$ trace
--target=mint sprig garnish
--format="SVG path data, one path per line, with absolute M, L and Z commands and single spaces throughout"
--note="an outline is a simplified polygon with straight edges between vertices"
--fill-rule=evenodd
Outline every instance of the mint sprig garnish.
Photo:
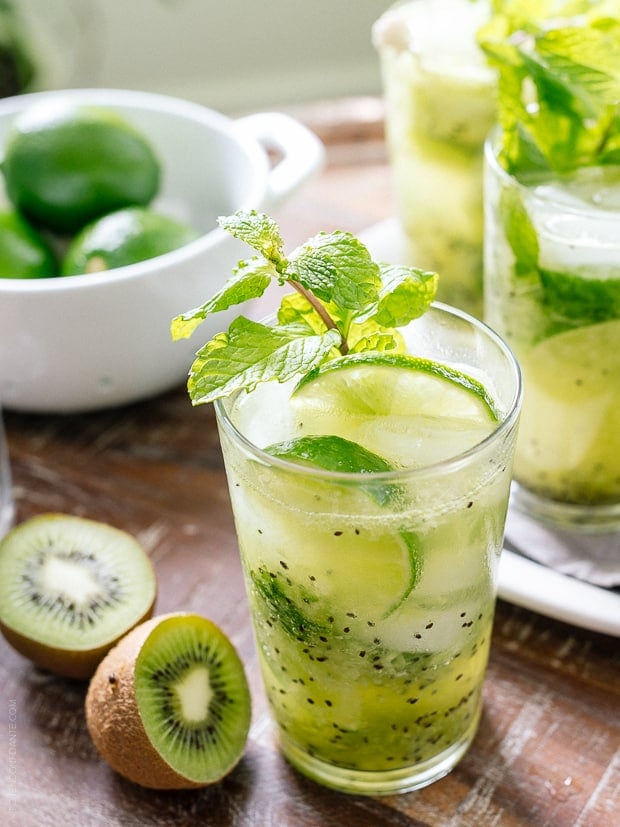
M 498 70 L 499 112 L 502 140 L 499 156 L 500 163 L 513 175 L 547 168 L 558 173 L 570 172 L 582 166 L 620 163 L 620 0 L 604 0 L 594 3 L 589 0 L 505 0 L 496 4 L 497 12 L 478 34 L 478 41 L 490 64 Z
M 259 254 L 241 262 L 221 289 L 205 303 L 172 319 L 171 330 L 173 339 L 188 338 L 209 315 L 262 296 L 272 282 L 291 285 L 294 292 L 282 300 L 275 325 L 267 325 L 239 316 L 225 332 L 219 333 L 199 350 L 190 371 L 188 390 L 193 404 L 207 403 L 241 389 L 252 390 L 259 383 L 272 380 L 285 381 L 293 376 L 306 373 L 328 359 L 349 353 L 367 350 L 398 350 L 403 348 L 397 329 L 423 314 L 430 305 L 436 294 L 438 275 L 415 268 L 375 263 L 364 244 L 350 233 L 341 231 L 317 234 L 286 256 L 279 227 L 273 219 L 255 211 L 240 211 L 231 216 L 218 219 L 220 227 L 248 244 Z
M 284 381 L 323 362 L 330 351 L 339 345 L 340 336 L 337 330 L 331 329 L 320 335 L 310 335 L 295 325 L 267 326 L 240 316 L 231 324 L 227 333 L 219 334 L 198 351 L 197 356 L 191 368 L 188 386 L 190 397 L 195 404 L 207 402 L 240 389 L 253 390 L 259 383 L 275 379 Z

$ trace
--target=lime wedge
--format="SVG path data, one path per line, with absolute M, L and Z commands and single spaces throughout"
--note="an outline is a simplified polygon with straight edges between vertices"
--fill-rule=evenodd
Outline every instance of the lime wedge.
M 386 460 L 352 441 L 334 435 L 316 436 L 303 437 L 276 444 L 265 449 L 270 455 L 302 462 L 307 465 L 331 472 L 362 474 L 393 471 L 394 469 Z M 398 536 L 398 544 L 405 552 L 409 570 L 403 591 L 389 607 L 383 616 L 388 616 L 400 606 L 412 591 L 419 577 L 420 571 L 416 536 L 413 532 L 402 529 L 397 532 Z M 381 507 L 387 506 L 391 502 L 402 502 L 404 495 L 397 484 L 385 481 L 366 482 L 359 481 L 356 487 L 363 491 Z M 335 479 L 333 483 L 352 486 L 356 483 L 345 480 L 339 483 Z M 385 533 L 391 535 L 395 532 L 387 525 Z M 389 547 L 389 543 L 385 542 L 384 550 Z
M 326 436 L 311 435 L 283 442 L 267 447 L 266 452 L 274 456 L 304 461 L 311 465 L 331 472 L 348 473 L 370 473 L 394 471 L 393 467 L 384 459 L 352 441 L 333 435 Z M 394 485 L 386 484 L 362 486 L 378 504 L 383 505 L 389 501 L 394 491 Z
M 525 378 L 525 393 L 515 468 L 517 476 L 521 481 L 557 498 L 577 502 L 617 502 L 620 491 L 620 319 L 570 330 L 545 339 L 520 358 Z
M 364 352 L 346 356 L 326 363 L 305 376 L 293 390 L 291 401 L 297 432 L 301 434 L 336 434 L 363 445 L 386 459 L 395 467 L 419 467 L 457 455 L 477 444 L 489 434 L 500 416 L 492 398 L 481 382 L 455 368 L 428 359 L 400 354 Z

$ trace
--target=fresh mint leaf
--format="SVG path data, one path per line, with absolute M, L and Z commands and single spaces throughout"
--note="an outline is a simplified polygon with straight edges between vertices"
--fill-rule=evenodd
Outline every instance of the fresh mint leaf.
M 221 290 L 201 306 L 181 314 L 173 319 L 171 325 L 171 333 L 173 340 L 177 340 L 190 337 L 194 331 L 209 314 L 225 310 L 234 305 L 262 296 L 274 277 L 275 273 L 273 265 L 263 259 L 256 258 L 241 262 L 237 268 Z
M 323 625 L 311 618 L 295 601 L 287 592 L 286 588 L 275 572 L 269 572 L 264 567 L 260 567 L 250 572 L 250 577 L 254 589 L 257 595 L 265 604 L 272 618 L 272 622 L 279 623 L 285 632 L 294 640 L 310 645 L 316 645 L 321 638 L 325 639 L 331 634 L 332 630 L 327 624 Z M 300 602 L 304 602 L 306 607 L 316 601 L 316 597 L 309 591 L 298 586 Z M 289 585 L 288 591 L 292 590 Z
M 612 123 L 610 126 L 609 133 L 605 140 L 604 144 L 601 148 L 599 158 L 600 164 L 609 166 L 613 165 L 620 166 L 620 111 L 616 111 L 614 115 Z
M 377 330 L 375 325 L 373 325 L 373 331 L 354 339 L 349 351 L 350 354 L 370 351 L 377 352 L 387 352 L 385 351 L 405 353 L 406 348 L 402 339 L 398 331 L 386 332 L 381 332 Z M 370 325 L 366 325 L 361 328 L 362 330 Z M 356 330 L 357 334 L 361 331 Z
M 233 216 L 219 217 L 218 222 L 221 228 L 225 230 L 238 239 L 246 243 L 262 254 L 265 258 L 279 266 L 284 262 L 283 243 L 278 225 L 271 217 L 253 210 L 245 211 L 239 210 Z
M 478 41 L 490 64 L 498 70 L 499 120 L 502 129 L 503 143 L 499 154 L 500 162 L 512 174 L 520 174 L 537 167 L 565 173 L 582 166 L 617 162 L 620 144 L 620 120 L 617 115 L 620 102 L 620 0 L 602 0 L 598 4 L 587 0 L 507 0 L 495 5 L 495 15 L 478 33 Z
M 340 343 L 340 334 L 335 330 L 328 330 L 322 335 L 301 335 L 298 327 L 274 327 L 255 322 L 241 316 L 230 325 L 228 332 L 219 334 L 199 350 L 190 371 L 188 390 L 193 404 L 202 404 L 241 389 L 252 390 L 261 382 L 273 380 L 283 381 L 297 374 L 307 372 L 324 360 L 329 352 Z
M 343 313 L 334 303 L 327 303 L 325 307 L 329 315 L 334 321 L 337 327 L 347 338 L 349 345 L 349 352 L 398 350 L 402 352 L 406 350 L 401 335 L 394 329 L 381 327 L 374 319 L 364 320 L 352 319 L 349 312 Z M 310 303 L 299 293 L 294 292 L 283 297 L 278 314 L 278 323 L 288 325 L 297 325 L 304 328 L 310 333 L 322 333 L 327 329 L 325 323 Z
M 528 277 L 540 285 L 544 303 L 552 320 L 563 328 L 575 324 L 584 325 L 593 324 L 615 318 L 620 315 L 620 279 L 596 279 L 538 267 L 539 245 L 536 232 L 522 200 L 521 193 L 516 187 L 503 190 L 500 202 L 500 215 L 506 237 L 515 257 L 514 274 L 520 278 Z
M 567 96 L 581 103 L 582 113 L 587 117 L 595 116 L 600 106 L 615 106 L 620 98 L 620 41 L 619 37 L 620 21 L 614 21 L 613 28 L 594 25 L 590 28 L 575 25 L 550 30 L 537 39 L 537 51 L 549 72 L 566 91 Z
M 516 187 L 503 188 L 500 198 L 499 214 L 507 240 L 515 257 L 515 271 L 518 276 L 528 275 L 537 268 L 539 255 L 539 243 L 536 231 L 523 202 L 521 190 Z
M 284 296 L 283 295 L 277 315 L 278 323 L 282 325 L 297 325 L 306 329 L 309 334 L 322 333 L 327 329 L 324 321 L 317 313 L 315 308 L 305 296 L 297 292 L 292 292 Z
M 332 233 L 320 233 L 295 250 L 289 257 L 285 275 L 290 279 L 298 282 L 323 302 L 332 302 L 344 309 L 359 311 L 371 302 L 376 301 L 381 283 L 379 266 L 373 261 L 367 248 L 351 234 L 346 232 L 337 231 Z
M 620 279 L 603 279 L 583 278 L 573 274 L 548 270 L 541 268 L 539 272 L 543 291 L 544 301 L 553 319 L 559 321 L 578 322 L 580 326 L 602 322 L 620 317 Z
M 380 269 L 382 280 L 378 301 L 364 313 L 356 315 L 356 320 L 372 318 L 375 322 L 383 327 L 397 327 L 406 325 L 426 312 L 435 297 L 438 284 L 438 274 L 411 267 L 397 265 L 381 264 Z

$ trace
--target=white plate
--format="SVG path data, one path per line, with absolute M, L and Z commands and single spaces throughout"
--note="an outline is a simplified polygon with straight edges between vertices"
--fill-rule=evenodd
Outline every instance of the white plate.
M 505 548 L 500 561 L 499 580 L 499 597 L 515 604 L 540 613 L 552 618 L 605 634 L 620 636 L 620 596 L 617 592 L 592 585 L 563 574 L 526 558 Z
M 516 552 L 505 548 L 501 558 L 499 574 L 499 597 L 515 604 L 552 618 L 590 630 L 620 637 L 620 593 L 582 581 L 529 559 Z M 364 231 L 360 237 L 367 246 L 375 259 L 392 263 L 401 263 L 403 259 L 404 240 L 398 219 L 390 218 L 376 224 Z

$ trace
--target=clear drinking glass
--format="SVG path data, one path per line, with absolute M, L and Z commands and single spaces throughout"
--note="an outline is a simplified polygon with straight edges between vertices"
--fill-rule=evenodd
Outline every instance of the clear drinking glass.
M 505 172 L 495 156 L 500 137 L 497 131 L 488 140 L 485 153 L 485 320 L 509 342 L 522 366 L 525 390 L 519 437 L 515 457 L 515 507 L 557 526 L 607 531 L 620 527 L 620 167 L 589 167 L 562 178 L 551 174 L 521 181 Z
M 442 461 L 394 471 L 359 473 L 329 472 L 272 456 L 261 448 L 292 436 L 275 413 L 286 411 L 291 387 L 269 381 L 255 391 L 216 401 L 215 406 L 261 669 L 284 755 L 300 772 L 328 786 L 350 793 L 389 794 L 423 787 L 449 772 L 468 749 L 478 726 L 490 641 L 520 399 L 520 373 L 513 356 L 499 337 L 475 318 L 438 303 L 404 330 L 409 352 L 455 366 L 482 381 L 502 412 L 487 436 L 468 450 L 448 455 Z M 423 456 L 425 444 L 414 445 L 407 435 L 413 416 L 399 424 L 398 444 L 404 455 Z
M 490 0 L 409 0 L 391 7 L 373 26 L 373 41 L 379 53 L 382 71 L 386 112 L 386 134 L 392 169 L 397 209 L 406 240 L 407 262 L 441 273 L 438 298 L 482 317 L 482 247 L 483 235 L 482 164 L 484 140 L 496 119 L 495 78 L 475 40 L 476 31 L 490 16 Z
M 0 408 L 0 538 L 2 538 L 8 531 L 12 524 L 14 515 L 14 505 L 12 491 L 12 483 L 9 460 L 8 450 L 2 418 L 2 412 Z

